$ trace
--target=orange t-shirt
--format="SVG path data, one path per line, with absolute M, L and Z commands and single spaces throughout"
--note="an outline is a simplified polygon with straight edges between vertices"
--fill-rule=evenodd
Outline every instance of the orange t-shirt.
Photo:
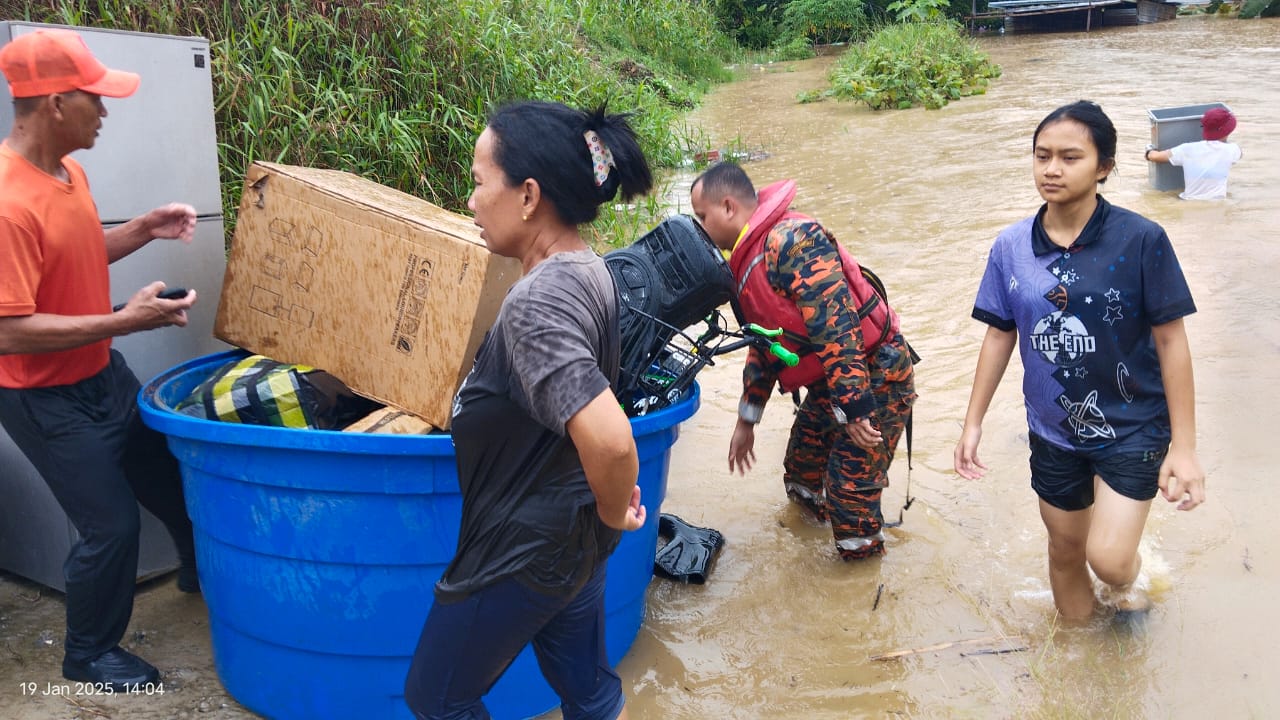
M 65 183 L 43 172 L 5 144 L 0 144 L 0 317 L 25 316 L 40 313 L 73 316 L 111 313 L 108 264 L 104 235 L 84 170 L 70 157 L 62 159 L 70 181 Z M 75 383 L 99 372 L 109 364 L 110 338 L 76 348 L 48 353 L 0 355 L 0 386 L 10 388 L 47 387 Z

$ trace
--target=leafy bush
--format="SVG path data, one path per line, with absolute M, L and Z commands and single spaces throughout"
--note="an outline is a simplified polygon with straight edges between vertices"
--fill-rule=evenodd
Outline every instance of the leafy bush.
M 839 99 L 863 102 L 873 109 L 908 108 L 918 104 L 935 110 L 962 96 L 984 93 L 989 78 L 999 77 L 1000 68 L 989 62 L 987 57 L 955 22 L 917 22 L 885 26 L 863 43 L 850 48 L 839 60 L 830 75 L 833 95 Z
M 798 104 L 808 104 L 822 101 L 831 96 L 832 92 L 829 88 L 826 90 L 808 90 L 797 93 L 796 100 Z
M 851 41 L 866 36 L 868 27 L 862 0 L 791 0 L 784 9 L 782 27 L 786 35 L 806 38 L 814 43 L 823 44 Z
M 1242 5 L 1239 12 L 1239 18 L 1243 19 L 1247 19 L 1259 17 L 1273 17 L 1280 16 L 1280 0 L 1245 0 Z
M 779 42 L 771 49 L 770 58 L 776 61 L 801 60 L 815 57 L 815 52 L 809 40 L 802 36 L 795 36 L 787 40 Z

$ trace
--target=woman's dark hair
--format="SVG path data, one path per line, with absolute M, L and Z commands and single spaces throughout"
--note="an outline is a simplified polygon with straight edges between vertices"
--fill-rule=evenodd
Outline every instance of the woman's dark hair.
M 547 199 L 561 220 L 573 225 L 591 222 L 597 217 L 599 206 L 621 193 L 624 200 L 649 191 L 653 183 L 650 169 L 628 120 L 629 114 L 607 114 L 604 104 L 587 113 L 555 102 L 524 101 L 501 106 L 491 114 L 488 124 L 496 136 L 495 159 L 513 185 L 530 178 L 538 182 L 543 197 Z M 596 184 L 592 158 L 584 134 L 594 130 L 612 156 L 614 164 L 602 185 Z
M 1117 132 L 1112 122 L 1098 104 L 1085 100 L 1078 101 L 1059 107 L 1043 119 L 1037 127 L 1033 136 L 1033 152 L 1041 130 L 1050 125 L 1063 120 L 1072 120 L 1086 126 L 1098 153 L 1100 165 L 1110 165 L 1114 170 L 1117 141 Z M 1098 181 L 1105 184 L 1106 176 Z

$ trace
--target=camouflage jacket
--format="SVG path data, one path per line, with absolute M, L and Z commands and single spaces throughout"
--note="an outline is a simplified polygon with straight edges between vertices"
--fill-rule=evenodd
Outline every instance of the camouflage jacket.
M 818 222 L 805 219 L 785 219 L 771 227 L 763 242 L 764 267 L 767 280 L 775 293 L 797 304 L 806 327 L 810 351 L 816 354 L 822 365 L 834 406 L 842 410 L 849 422 L 870 415 L 877 404 L 870 390 L 869 374 L 855 301 L 845 280 L 835 240 Z M 762 409 L 776 382 L 781 362 L 752 347 L 749 352 L 744 373 L 743 404 Z M 748 317 L 749 321 L 768 327 L 777 327 L 777 319 Z

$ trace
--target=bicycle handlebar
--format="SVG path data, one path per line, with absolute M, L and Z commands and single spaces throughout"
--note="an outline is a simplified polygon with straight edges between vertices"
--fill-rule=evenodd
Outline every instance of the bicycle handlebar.
M 780 360 L 788 367 L 795 367 L 799 362 L 799 355 L 789 350 L 777 342 L 772 342 L 769 348 L 770 353 Z
M 777 358 L 788 367 L 795 367 L 799 361 L 799 355 L 785 347 L 779 340 L 785 332 L 780 328 L 766 328 L 755 323 L 749 323 L 736 332 L 724 329 L 723 319 L 719 311 L 714 311 L 705 320 L 708 327 L 696 340 L 685 335 L 692 345 L 694 353 L 703 357 L 707 364 L 713 364 L 712 357 L 728 353 L 749 346 L 755 346 Z M 730 337 L 739 339 L 728 342 L 724 341 Z M 684 335 L 683 331 L 676 330 L 679 334 Z
M 750 332 L 762 338 L 774 339 L 768 346 L 768 352 L 780 360 L 788 367 L 795 367 L 799 361 L 799 356 L 788 349 L 775 339 L 783 334 L 782 328 L 768 329 L 754 323 L 750 323 L 744 328 L 744 332 Z

